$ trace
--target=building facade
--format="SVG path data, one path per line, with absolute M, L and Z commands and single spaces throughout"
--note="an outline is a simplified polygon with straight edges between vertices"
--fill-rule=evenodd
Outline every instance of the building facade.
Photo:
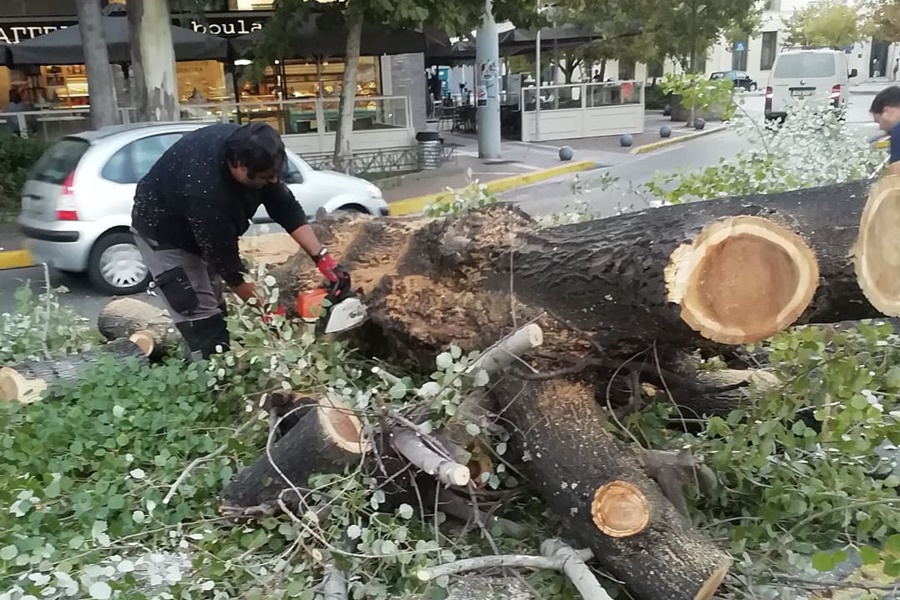
M 238 60 L 231 64 L 214 61 L 179 62 L 176 66 L 179 96 L 181 103 L 259 103 L 332 97 L 338 98 L 341 92 L 344 64 L 340 56 L 317 61 L 286 59 L 268 67 L 259 83 L 246 82 L 244 75 L 247 61 Z M 70 108 L 87 105 L 89 96 L 84 65 L 43 65 L 15 71 L 0 66 L 0 111 L 7 105 L 7 90 L 15 89 L 37 107 Z M 396 57 L 364 56 L 360 58 L 357 96 L 410 95 L 411 114 L 406 116 L 419 127 L 425 124 L 424 55 L 415 54 Z M 0 44 L 12 45 L 77 23 L 76 0 L 0 0 Z M 274 0 L 206 0 L 204 18 L 196 20 L 185 15 L 173 15 L 174 24 L 208 34 L 231 38 L 249 34 L 262 29 L 272 14 Z M 120 104 L 127 103 L 126 74 L 116 65 L 114 69 L 120 88 Z M 102 0 L 103 5 L 114 2 L 127 5 L 127 0 Z

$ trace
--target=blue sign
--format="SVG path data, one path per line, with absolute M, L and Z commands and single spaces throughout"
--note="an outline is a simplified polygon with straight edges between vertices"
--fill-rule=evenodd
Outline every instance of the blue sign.
M 735 51 L 740 52 L 741 52 L 745 51 L 746 47 L 744 43 L 739 41 L 735 43 L 735 48 L 734 46 Z

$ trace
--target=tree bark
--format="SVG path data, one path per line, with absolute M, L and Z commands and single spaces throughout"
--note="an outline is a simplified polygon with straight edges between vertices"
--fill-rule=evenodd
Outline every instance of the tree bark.
M 128 0 L 128 16 L 131 39 L 132 62 L 134 67 L 133 79 L 136 83 L 134 96 L 140 121 L 175 121 L 180 119 L 174 48 L 171 30 L 171 19 L 168 3 L 164 0 Z
M 868 185 L 858 182 L 761 197 L 742 197 L 664 207 L 571 225 L 537 230 L 525 213 L 504 205 L 449 219 L 329 217 L 315 224 L 318 235 L 350 273 L 368 308 L 371 324 L 382 336 L 379 347 L 431 363 L 435 354 L 452 343 L 468 348 L 483 348 L 506 334 L 515 319 L 537 318 L 546 309 L 588 333 L 604 348 L 603 359 L 630 356 L 655 344 L 664 363 L 667 352 L 698 348 L 720 353 L 736 345 L 759 341 L 793 324 L 834 322 L 879 316 L 861 292 L 847 255 L 853 243 Z M 300 290 L 317 284 L 302 252 L 272 270 L 289 305 Z M 572 335 L 554 337 L 546 350 L 572 356 Z M 548 317 L 539 323 L 545 332 L 561 327 Z M 573 344 L 579 357 L 588 346 Z
M 84 53 L 90 96 L 90 115 L 92 127 L 98 129 L 117 124 L 119 119 L 115 85 L 102 24 L 102 15 L 99 0 L 78 0 L 77 5 L 78 17 Z
M 44 390 L 56 384 L 78 382 L 86 371 L 96 365 L 97 361 L 105 357 L 111 357 L 118 361 L 133 359 L 146 364 L 147 358 L 139 346 L 127 339 L 120 339 L 101 346 L 91 351 L 46 361 L 24 363 L 0 370 L 0 400 L 5 401 L 17 400 L 24 403 L 36 400 Z
M 152 340 L 152 346 L 147 354 L 152 358 L 159 358 L 177 350 L 182 342 L 182 337 L 165 309 L 161 309 L 133 298 L 118 298 L 109 302 L 98 315 L 98 330 L 106 339 L 111 340 L 130 337 L 141 332 L 149 335 Z
M 301 488 L 307 488 L 310 475 L 320 473 L 340 473 L 347 467 L 359 463 L 370 449 L 370 442 L 363 433 L 361 423 L 336 397 L 327 396 L 314 403 L 300 407 L 305 412 L 291 429 L 271 447 L 271 461 L 265 452 L 253 463 L 239 472 L 223 490 L 221 511 L 225 514 L 239 513 L 243 510 L 266 505 L 274 508 L 282 491 L 291 489 L 291 485 Z
M 340 116 L 335 138 L 334 161 L 336 170 L 346 173 L 350 172 L 352 160 L 352 135 L 355 111 L 358 67 L 360 53 L 363 16 L 357 11 L 352 8 L 346 11 L 346 24 L 348 28 L 340 104 Z
M 517 453 L 525 458 L 521 464 L 549 507 L 563 519 L 566 534 L 580 546 L 589 547 L 600 562 L 616 578 L 623 582 L 636 600 L 704 600 L 712 597 L 730 568 L 731 558 L 690 526 L 689 521 L 679 513 L 645 472 L 635 448 L 617 439 L 606 429 L 604 416 L 587 386 L 561 380 L 535 384 L 508 378 L 494 388 L 504 412 L 514 426 L 512 430 L 528 434 L 516 434 Z

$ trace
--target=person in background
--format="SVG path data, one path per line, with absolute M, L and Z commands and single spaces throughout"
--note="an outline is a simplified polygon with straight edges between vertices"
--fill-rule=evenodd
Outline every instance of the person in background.
M 14 113 L 27 112 L 32 110 L 29 104 L 24 102 L 18 90 L 12 89 L 9 93 L 9 103 L 4 110 L 5 113 Z M 22 133 L 19 119 L 15 116 L 6 118 L 7 124 L 11 132 L 17 135 L 21 135 Z
M 870 108 L 870 112 L 881 131 L 890 136 L 890 154 L 887 175 L 900 175 L 900 86 L 894 85 L 879 92 L 874 98 Z

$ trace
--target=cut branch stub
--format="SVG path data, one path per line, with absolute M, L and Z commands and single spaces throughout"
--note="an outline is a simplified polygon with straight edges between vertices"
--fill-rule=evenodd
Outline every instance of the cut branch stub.
M 671 255 L 665 273 L 669 301 L 681 305 L 681 318 L 693 329 L 706 338 L 716 342 L 735 345 L 760 341 L 790 326 L 801 316 L 810 304 L 818 286 L 819 270 L 815 254 L 797 234 L 765 218 L 753 216 L 737 216 L 723 219 L 705 228 L 692 243 L 679 246 Z
M 900 227 L 900 176 L 888 176 L 873 187 L 863 212 L 860 223 L 858 237 L 853 250 L 855 267 L 858 283 L 864 294 L 874 307 L 887 316 L 895 317 L 900 316 L 900 279 L 897 274 L 900 263 L 900 236 L 896 235 Z
M 646 528 L 650 520 L 650 507 L 645 496 L 636 486 L 624 481 L 614 481 L 599 487 L 596 492 L 591 508 L 591 512 L 594 522 L 600 531 L 609 536 L 617 538 L 627 537 L 638 534 Z

